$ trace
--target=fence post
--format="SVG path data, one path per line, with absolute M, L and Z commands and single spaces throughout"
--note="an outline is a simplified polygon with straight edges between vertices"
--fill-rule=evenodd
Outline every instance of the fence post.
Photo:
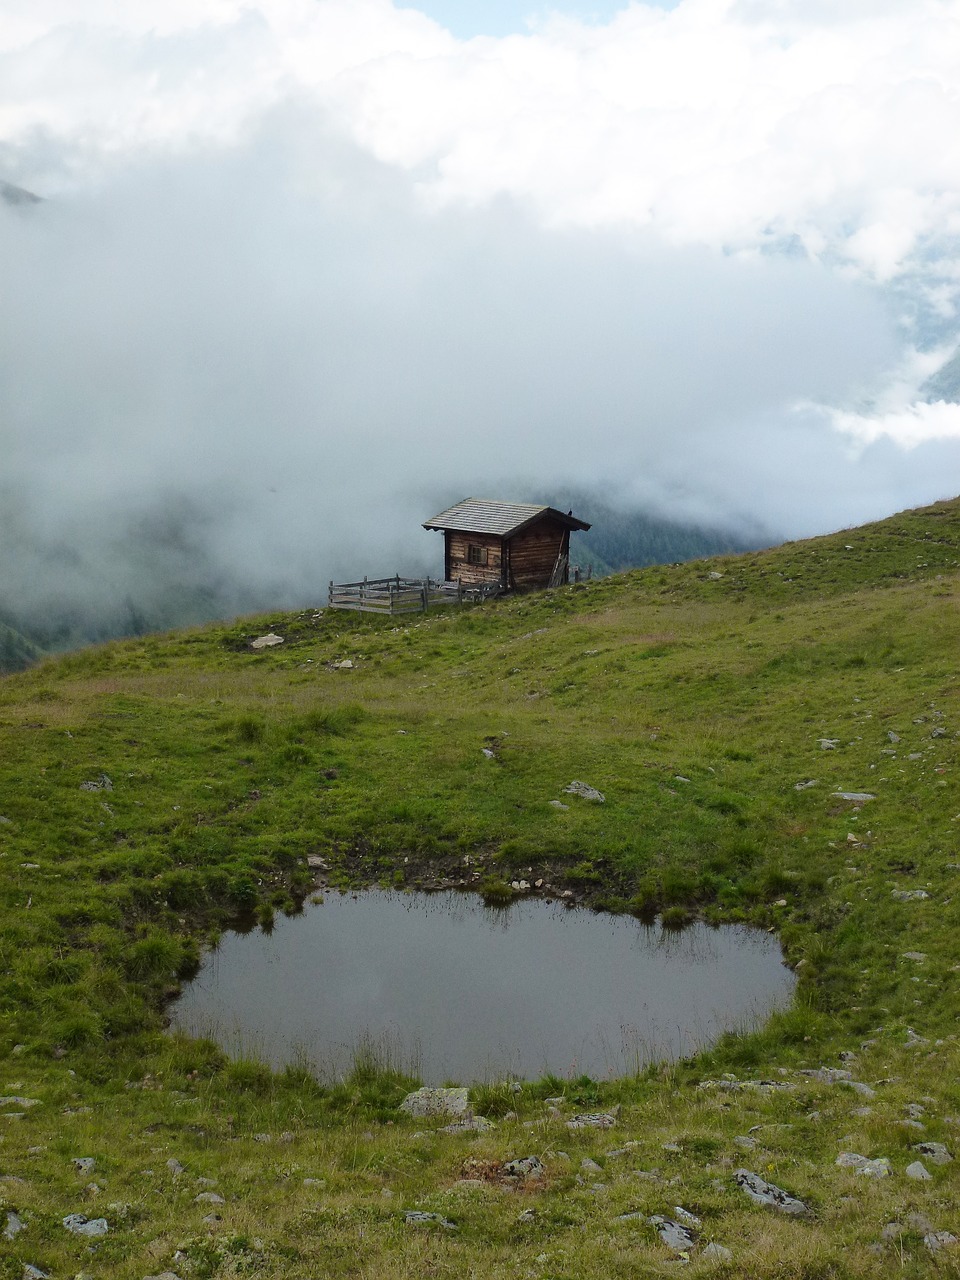
M 334 585 L 333 580 L 329 580 L 328 597 L 328 606 L 332 606 L 333 600 L 333 591 Z
M 428 605 L 429 577 L 423 581 L 421 586 L 422 602 L 422 611 L 426 612 Z

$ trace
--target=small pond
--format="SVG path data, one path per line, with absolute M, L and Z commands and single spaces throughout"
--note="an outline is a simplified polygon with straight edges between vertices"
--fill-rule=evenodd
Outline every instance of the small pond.
M 409 894 L 372 890 L 354 894 L 331 893 L 296 916 L 278 918 L 273 929 L 226 934 L 172 1008 L 172 1026 L 189 1034 L 212 1038 L 233 1054 L 255 1057 L 277 1066 L 302 1061 L 329 1080 L 349 1072 L 359 1049 L 371 1048 L 385 1065 L 400 1066 L 430 1083 L 587 1075 L 598 1079 L 632 1073 L 648 1062 L 682 1057 L 714 1041 L 723 1031 L 754 1027 L 791 1000 L 794 982 L 773 936 L 743 927 L 696 924 L 678 932 L 645 925 L 632 917 L 603 914 L 536 899 L 524 899 L 504 908 L 486 908 L 478 897 L 462 893 Z

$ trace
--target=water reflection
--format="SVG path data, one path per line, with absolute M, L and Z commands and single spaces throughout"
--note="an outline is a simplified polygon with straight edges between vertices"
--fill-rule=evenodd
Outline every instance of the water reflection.
M 231 1052 L 256 1056 L 277 1066 L 300 1060 L 330 1079 L 350 1070 L 359 1048 L 411 1070 L 429 1083 L 584 1074 L 599 1078 L 630 1073 L 650 1062 L 688 1055 L 726 1030 L 750 1027 L 790 1000 L 794 983 L 771 936 L 735 925 L 716 929 L 698 923 L 679 933 L 645 925 L 630 917 L 605 915 L 531 899 L 491 910 L 470 894 L 448 893 L 429 895 L 370 891 L 359 894 L 334 894 L 295 917 L 279 919 L 271 932 L 228 933 L 173 1008 L 174 1027 L 215 1039 Z

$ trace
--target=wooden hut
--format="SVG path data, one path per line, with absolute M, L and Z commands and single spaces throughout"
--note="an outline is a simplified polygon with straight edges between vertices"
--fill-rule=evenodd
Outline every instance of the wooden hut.
M 548 506 L 467 498 L 424 523 L 424 529 L 443 531 L 445 544 L 444 575 L 446 580 L 474 584 L 498 585 L 502 590 L 545 588 L 567 582 L 569 571 L 569 544 L 571 531 L 590 529 L 590 524 Z

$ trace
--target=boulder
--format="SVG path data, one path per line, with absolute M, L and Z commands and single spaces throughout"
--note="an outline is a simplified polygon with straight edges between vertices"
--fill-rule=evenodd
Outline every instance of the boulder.
M 469 1096 L 467 1088 L 440 1088 L 424 1087 L 407 1095 L 400 1104 L 400 1110 L 414 1118 L 420 1119 L 438 1116 L 448 1116 L 456 1118 L 466 1117 L 469 1112 Z
M 109 1229 L 106 1219 L 100 1218 L 91 1220 L 81 1214 L 69 1214 L 62 1220 L 64 1228 L 75 1234 L 90 1237 L 99 1237 L 107 1234 Z
M 590 802 L 601 803 L 605 803 L 605 796 L 596 789 L 580 781 L 575 780 L 563 789 L 567 793 L 576 795 Z
M 740 1169 L 735 1172 L 734 1180 L 744 1193 L 756 1204 L 775 1209 L 788 1215 L 799 1216 L 807 1213 L 807 1206 L 801 1201 L 775 1185 L 770 1183 L 751 1171 Z

